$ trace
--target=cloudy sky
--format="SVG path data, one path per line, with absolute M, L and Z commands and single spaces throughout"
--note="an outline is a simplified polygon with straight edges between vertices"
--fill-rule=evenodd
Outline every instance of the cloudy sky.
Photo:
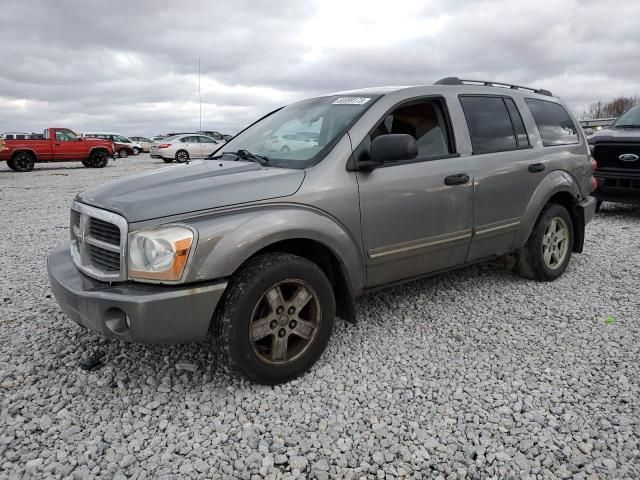
M 232 133 L 276 106 L 320 93 L 368 86 L 428 84 L 444 76 L 490 79 L 545 88 L 564 98 L 576 113 L 593 101 L 621 95 L 640 94 L 640 1 L 634 0 L 466 0 L 428 1 L 273 0 L 193 1 L 157 0 L 49 1 L 3 0 L 0 15 L 0 131 L 39 131 L 48 126 L 66 126 L 79 131 L 112 130 L 131 135 L 151 135 L 168 131 L 197 129 L 199 121 L 198 62 L 201 58 L 202 128 Z

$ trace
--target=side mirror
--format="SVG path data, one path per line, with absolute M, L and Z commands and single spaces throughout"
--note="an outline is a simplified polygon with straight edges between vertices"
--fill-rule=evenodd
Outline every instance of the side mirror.
M 385 134 L 377 137 L 372 141 L 369 151 L 369 160 L 357 162 L 357 169 L 363 171 L 368 171 L 373 169 L 383 163 L 414 159 L 418 154 L 418 150 L 416 141 L 414 137 L 407 134 Z
M 413 136 L 406 134 L 387 134 L 378 136 L 372 141 L 370 149 L 370 160 L 377 163 L 391 162 L 416 158 L 418 154 L 417 142 Z

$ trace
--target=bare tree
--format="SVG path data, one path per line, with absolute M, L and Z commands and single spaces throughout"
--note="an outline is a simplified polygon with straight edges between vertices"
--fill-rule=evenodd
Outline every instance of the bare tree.
M 588 108 L 579 114 L 580 119 L 614 118 L 619 116 L 630 108 L 639 104 L 640 104 L 640 98 L 637 94 L 629 97 L 619 96 L 607 102 L 599 101 L 590 104 Z

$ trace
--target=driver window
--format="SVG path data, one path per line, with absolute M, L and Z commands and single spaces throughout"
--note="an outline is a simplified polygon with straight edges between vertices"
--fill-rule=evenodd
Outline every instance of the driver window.
M 78 139 L 71 132 L 63 130 L 57 130 L 56 133 L 56 141 L 75 141 Z
M 374 130 L 370 135 L 371 141 L 379 135 L 390 134 L 407 134 L 415 137 L 418 148 L 418 158 L 437 157 L 454 153 L 447 131 L 447 125 L 441 103 L 436 100 L 429 100 L 398 107 L 389 114 Z

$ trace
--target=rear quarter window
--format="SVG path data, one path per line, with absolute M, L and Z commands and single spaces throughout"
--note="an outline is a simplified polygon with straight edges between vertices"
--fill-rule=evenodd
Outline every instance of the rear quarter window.
M 579 139 L 577 129 L 571 118 L 563 106 L 557 103 L 538 99 L 527 98 L 525 101 L 537 125 L 544 147 L 550 146 L 574 144 L 579 143 Z

